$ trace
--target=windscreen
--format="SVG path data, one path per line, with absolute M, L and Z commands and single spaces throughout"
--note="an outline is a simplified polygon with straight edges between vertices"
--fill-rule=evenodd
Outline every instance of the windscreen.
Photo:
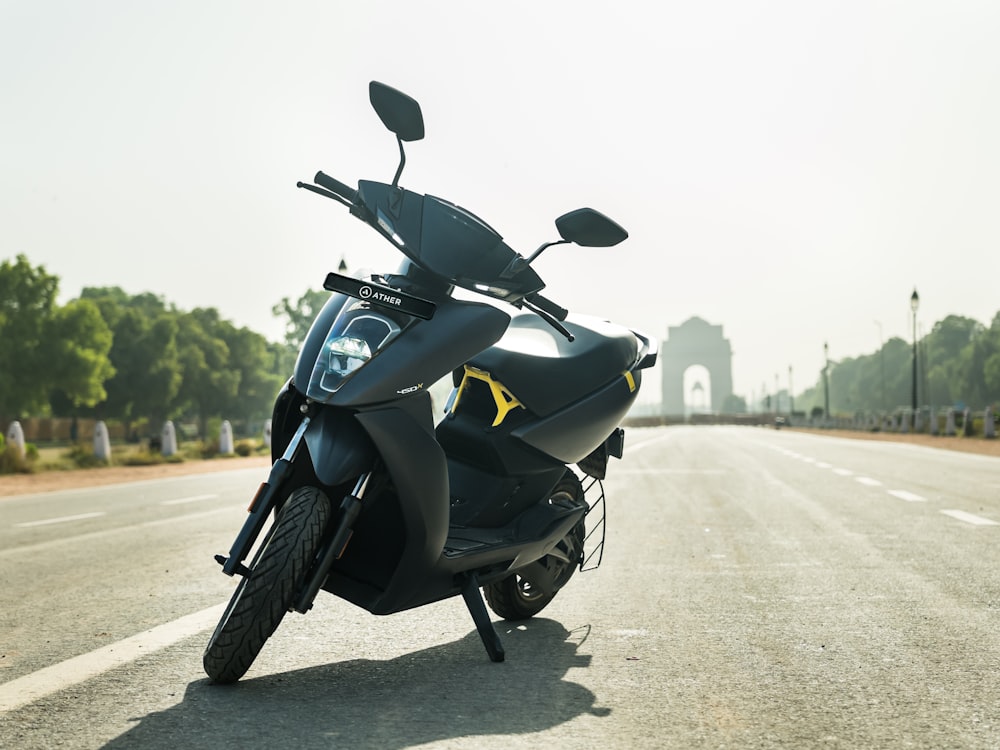
M 496 297 L 513 301 L 544 288 L 544 283 L 518 253 L 505 244 L 501 235 L 481 219 L 462 207 L 433 196 L 425 196 L 379 183 L 361 181 L 361 197 L 380 227 L 401 251 L 423 268 L 459 286 Z

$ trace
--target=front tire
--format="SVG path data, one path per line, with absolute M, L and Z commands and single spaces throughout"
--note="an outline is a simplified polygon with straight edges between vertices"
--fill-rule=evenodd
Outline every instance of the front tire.
M 547 593 L 532 585 L 529 579 L 516 572 L 500 580 L 483 587 L 483 592 L 490 609 L 505 620 L 514 621 L 532 618 L 551 602 L 562 587 L 568 582 L 579 566 L 583 555 L 586 521 L 582 518 L 557 545 L 558 554 L 549 554 L 538 562 L 546 567 L 552 577 L 553 589 Z M 585 505 L 584 494 L 580 481 L 574 474 L 568 472 L 553 491 L 549 499 L 551 504 Z
M 208 676 L 216 683 L 233 683 L 244 675 L 291 606 L 319 550 L 322 538 L 330 518 L 330 502 L 318 488 L 304 487 L 294 491 L 281 509 L 273 528 L 253 564 L 251 573 L 240 582 L 209 642 L 203 657 L 203 665 Z

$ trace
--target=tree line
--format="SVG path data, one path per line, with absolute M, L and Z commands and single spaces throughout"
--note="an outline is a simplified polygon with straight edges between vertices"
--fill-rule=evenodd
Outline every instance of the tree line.
M 123 422 L 129 434 L 134 423 L 145 422 L 155 431 L 167 418 L 197 422 L 204 437 L 207 420 L 220 417 L 251 422 L 269 416 L 274 396 L 294 366 L 297 347 L 329 293 L 311 289 L 296 300 L 285 298 L 273 307 L 273 313 L 286 321 L 285 341 L 272 343 L 258 333 L 223 320 L 214 307 L 182 311 L 153 293 L 130 295 L 118 287 L 86 287 L 77 299 L 57 305 L 59 278 L 21 256 L 0 263 L 0 426 L 25 416 L 93 417 Z M 989 327 L 971 318 L 952 315 L 939 322 L 918 343 L 918 402 L 925 407 L 969 406 L 976 409 L 1000 402 L 1000 316 L 998 312 Z M 873 353 L 831 362 L 827 371 L 831 413 L 886 412 L 911 404 L 913 343 L 894 337 Z M 795 411 L 807 413 L 825 405 L 822 372 L 815 386 L 795 397 Z
M 938 408 L 949 407 L 981 409 L 1000 402 L 1000 311 L 988 327 L 971 318 L 952 315 L 936 323 L 930 332 L 917 341 L 917 384 L 918 406 Z M 827 373 L 830 411 L 834 414 L 851 414 L 859 412 L 890 412 L 912 404 L 914 344 L 894 336 L 875 353 L 830 362 Z M 824 408 L 824 384 L 821 372 L 818 382 L 795 400 L 796 412 Z
M 324 301 L 323 293 L 308 293 L 296 302 L 284 299 L 273 310 L 287 319 L 287 341 L 274 343 L 248 328 L 235 326 L 212 307 L 183 311 L 152 293 L 130 295 L 118 287 L 86 287 L 77 299 L 61 305 L 57 304 L 59 278 L 22 256 L 0 263 L 0 426 L 26 416 L 92 417 L 123 422 L 129 435 L 134 424 L 145 421 L 155 431 L 169 418 L 197 422 L 204 438 L 207 420 L 218 417 L 250 421 L 269 417 L 274 397 L 294 365 L 295 347 L 311 321 L 313 309 Z

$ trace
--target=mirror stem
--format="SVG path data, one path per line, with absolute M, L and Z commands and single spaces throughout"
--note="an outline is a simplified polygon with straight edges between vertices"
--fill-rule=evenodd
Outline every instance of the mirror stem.
M 398 182 L 406 162 L 405 153 L 402 139 L 397 136 L 397 140 L 400 154 L 400 161 L 391 186 L 394 188 L 398 187 Z
M 541 245 L 527 260 L 528 265 L 537 258 L 543 251 L 549 247 L 556 245 L 565 244 L 569 244 L 569 241 L 565 240 L 556 241 L 547 243 Z

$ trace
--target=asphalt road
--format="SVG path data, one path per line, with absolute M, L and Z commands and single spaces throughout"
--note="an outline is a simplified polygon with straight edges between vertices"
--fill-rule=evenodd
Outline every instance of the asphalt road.
M 769 429 L 704 427 L 630 430 L 624 460 L 609 467 L 608 535 L 602 568 L 576 577 L 541 617 L 516 627 L 501 625 L 508 661 L 490 664 L 462 602 L 454 600 L 380 619 L 323 593 L 308 616 L 289 615 L 242 682 L 230 687 L 210 686 L 201 670 L 201 651 L 234 582 L 219 573 L 211 555 L 226 551 L 263 471 L 249 470 L 0 500 L 0 748 L 411 748 L 533 748 L 862 747 L 999 748 L 1000 739 L 1000 459 L 887 443 L 857 441 Z

